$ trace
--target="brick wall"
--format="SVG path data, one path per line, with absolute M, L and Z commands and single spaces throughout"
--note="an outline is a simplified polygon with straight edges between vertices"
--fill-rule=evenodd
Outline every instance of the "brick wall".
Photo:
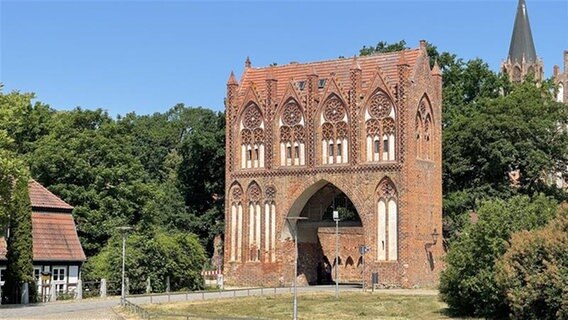
M 293 67 L 269 69 L 271 81 L 256 83 L 244 89 L 232 79 L 228 85 L 227 107 L 227 153 L 235 153 L 227 156 L 226 224 L 224 254 L 225 259 L 224 268 L 226 283 L 238 285 L 290 285 L 293 279 L 294 243 L 286 218 L 298 216 L 312 195 L 329 183 L 345 193 L 354 205 L 361 220 L 360 226 L 344 226 L 340 228 L 340 281 L 359 281 L 364 277 L 368 281 L 372 272 L 378 272 L 381 285 L 400 287 L 425 287 L 437 285 L 440 270 L 444 267 L 441 261 L 443 253 L 441 235 L 435 244 L 431 236 L 435 228 L 440 235 L 442 230 L 441 145 L 441 77 L 430 70 L 424 42 L 418 50 L 367 58 L 359 64 L 356 60 L 345 69 L 336 69 L 337 79 L 333 80 L 335 93 L 344 99 L 350 119 L 350 135 L 349 164 L 319 165 L 317 121 L 321 104 L 329 92 L 324 88 L 319 91 L 313 88 L 315 71 L 305 72 L 308 80 L 305 92 L 286 93 L 276 89 L 288 74 L 278 74 L 279 70 L 288 70 Z M 251 101 L 260 104 L 264 113 L 264 127 L 271 136 L 264 141 L 277 141 L 278 104 L 288 99 L 286 95 L 294 96 L 303 107 L 306 131 L 306 166 L 280 167 L 277 155 L 279 151 L 277 143 L 266 143 L 266 168 L 240 170 L 239 141 L 238 137 L 241 126 L 239 115 Z M 363 114 L 367 100 L 379 89 L 389 93 L 396 108 L 396 160 L 371 163 L 365 162 L 365 124 Z M 335 254 L 335 228 L 327 222 L 298 222 L 299 261 L 298 268 L 300 282 L 304 284 L 318 282 L 318 264 L 328 261 L 333 265 Z M 377 253 L 378 221 L 377 206 L 380 195 L 380 184 L 386 180 L 392 181 L 398 209 L 398 258 L 394 261 L 379 261 Z M 431 114 L 430 136 L 432 149 L 429 159 L 417 159 L 416 118 L 419 112 Z M 251 218 L 248 212 L 248 203 L 253 200 L 263 208 L 259 249 L 250 253 L 249 246 Z M 233 203 L 241 203 L 243 208 L 242 223 L 241 256 L 232 262 L 230 251 L 235 242 L 230 208 Z M 274 203 L 276 210 L 274 225 L 275 235 L 275 261 L 270 260 L 271 248 L 264 245 L 271 242 L 271 229 L 266 227 L 264 202 Z M 365 271 L 362 266 L 358 248 L 363 243 L 372 249 L 365 255 Z M 368 68 L 375 61 L 393 61 L 390 66 Z M 251 78 L 253 73 L 262 70 L 246 67 L 244 78 Z M 261 192 L 250 193 L 251 185 L 257 185 Z M 320 65 L 309 64 L 314 70 Z M 257 261 L 255 252 L 261 252 Z

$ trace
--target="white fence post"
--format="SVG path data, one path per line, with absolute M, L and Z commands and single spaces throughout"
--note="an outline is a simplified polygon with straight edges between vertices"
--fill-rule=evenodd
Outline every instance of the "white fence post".
M 49 301 L 51 302 L 55 302 L 57 299 L 57 294 L 56 285 L 54 281 L 51 281 L 50 290 L 50 297 Z
M 100 290 L 100 297 L 106 297 L 107 295 L 107 283 L 106 279 L 101 279 Z
M 151 280 L 148 276 L 146 283 L 147 281 L 146 286 L 146 292 L 147 294 L 151 293 L 152 290 L 151 285 Z
M 21 290 L 21 300 L 20 298 L 21 304 L 27 305 L 28 303 L 29 305 L 29 284 L 26 282 L 25 281 L 22 285 Z
M 83 297 L 83 293 L 82 295 L 83 290 L 82 285 L 82 280 L 79 279 L 77 282 L 76 290 L 76 294 L 75 299 L 77 300 L 81 300 Z

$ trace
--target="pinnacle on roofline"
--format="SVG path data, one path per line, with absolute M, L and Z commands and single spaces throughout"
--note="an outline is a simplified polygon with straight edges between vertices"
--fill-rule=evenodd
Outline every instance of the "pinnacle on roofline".
M 406 50 L 402 50 L 404 51 L 400 51 L 400 57 L 398 61 L 397 65 L 409 65 L 407 60 L 406 57 Z
M 357 57 L 355 54 L 353 57 L 351 69 L 354 70 L 361 70 L 361 68 L 358 62 Z
M 230 76 L 228 80 L 227 84 L 232 85 L 236 85 L 234 84 L 238 85 L 238 81 L 237 81 L 233 71 L 231 71 Z
M 437 61 L 437 59 L 435 59 L 434 65 L 431 71 L 432 75 L 434 75 L 438 76 L 442 75 L 442 74 L 441 70 Z

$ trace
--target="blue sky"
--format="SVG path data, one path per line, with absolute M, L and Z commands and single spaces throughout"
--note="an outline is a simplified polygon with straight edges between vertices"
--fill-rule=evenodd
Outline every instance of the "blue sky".
M 410 47 L 417 47 L 420 39 L 425 39 L 437 46 L 440 51 L 449 51 L 465 59 L 481 57 L 496 71 L 507 54 L 518 0 L 484 1 L 363 1 L 359 2 L 323 1 L 206 1 L 20 1 L 0 0 L 0 80 L 4 85 L 4 92 L 15 90 L 35 92 L 39 100 L 61 110 L 77 107 L 106 109 L 113 116 L 134 111 L 139 115 L 165 111 L 177 103 L 222 110 L 227 78 L 232 69 L 240 78 L 246 56 L 250 56 L 253 66 L 265 66 L 271 63 L 285 64 L 291 61 L 306 62 L 355 55 L 363 45 L 374 45 L 380 40 L 395 42 L 404 39 Z M 545 76 L 550 77 L 553 64 L 562 65 L 563 50 L 568 50 L 568 0 L 526 0 L 537 53 L 545 61 Z

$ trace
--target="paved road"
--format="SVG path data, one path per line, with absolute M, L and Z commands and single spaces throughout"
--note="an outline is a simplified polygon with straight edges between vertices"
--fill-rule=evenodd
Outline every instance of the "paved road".
M 87 299 L 79 301 L 64 301 L 20 307 L 10 307 L 4 306 L 0 307 L 0 319 L 71 319 L 84 320 L 91 319 L 100 320 L 104 319 L 115 320 L 123 319 L 111 309 L 120 303 L 120 299 L 116 297 L 103 299 Z M 128 300 L 139 305 L 143 304 L 218 299 L 237 297 L 279 294 L 292 292 L 292 288 L 272 288 L 258 289 L 252 288 L 248 289 L 187 293 L 165 295 L 139 296 L 129 296 Z M 386 290 L 375 290 L 391 294 L 430 295 L 435 295 L 439 292 L 435 290 L 430 290 L 416 289 L 412 290 L 404 289 L 390 289 Z M 298 287 L 298 292 L 307 292 L 330 291 L 336 290 L 334 286 L 311 286 L 309 287 Z M 357 291 L 362 289 L 353 286 L 342 285 L 340 291 Z

